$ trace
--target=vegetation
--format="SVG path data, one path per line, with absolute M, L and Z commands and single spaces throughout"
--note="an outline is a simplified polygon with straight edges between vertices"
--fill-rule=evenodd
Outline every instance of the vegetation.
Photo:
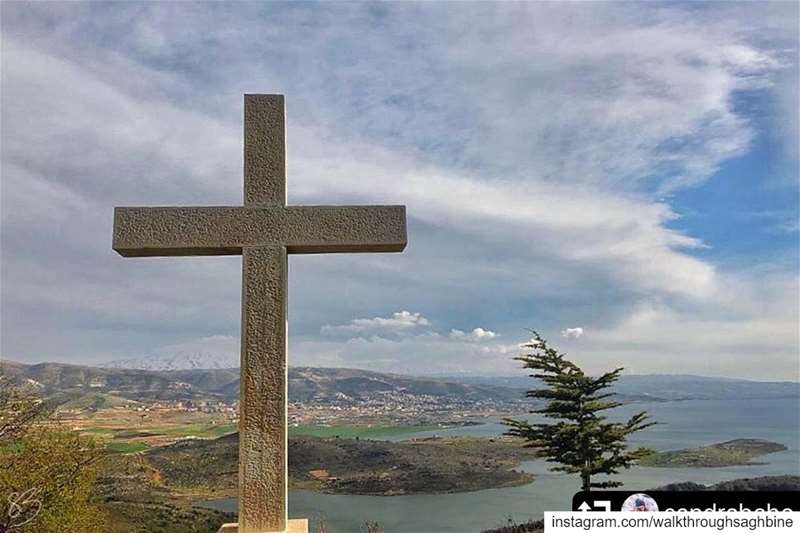
M 120 453 L 135 453 L 143 451 L 150 447 L 145 443 L 139 442 L 110 442 L 105 444 L 105 448 L 109 451 Z
M 536 371 L 530 376 L 541 380 L 545 387 L 528 391 L 526 396 L 547 402 L 543 408 L 530 411 L 560 422 L 532 424 L 524 420 L 505 419 L 505 423 L 512 428 L 506 434 L 525 439 L 528 446 L 536 449 L 550 462 L 559 463 L 551 470 L 580 475 L 582 489 L 619 487 L 621 482 L 611 480 L 592 482 L 592 477 L 599 474 L 612 475 L 635 464 L 642 458 L 654 452 L 644 448 L 627 451 L 626 440 L 629 435 L 653 425 L 646 412 L 637 413 L 624 423 L 608 422 L 602 412 L 618 407 L 622 403 L 608 399 L 614 395 L 607 391 L 618 379 L 624 368 L 619 368 L 596 377 L 588 376 L 575 364 L 549 345 L 537 332 L 533 331 L 534 339 L 524 346 L 530 352 L 514 358 L 523 362 L 524 367 Z
M 639 463 L 644 466 L 665 467 L 721 467 L 754 464 L 751 459 L 767 454 L 787 450 L 785 446 L 781 444 L 758 439 L 738 439 L 734 440 L 697 448 L 662 452 L 656 452 L 642 458 Z
M 37 398 L 29 391 L 11 385 L 0 375 L 0 499 L 0 531 L 34 532 L 39 533 L 78 531 L 89 533 L 106 531 L 107 514 L 91 498 L 92 485 L 97 474 L 96 464 L 103 451 L 93 440 L 64 429 L 45 420 L 52 407 Z
M 233 514 L 208 509 L 192 507 L 192 499 L 176 495 L 164 484 L 160 472 L 149 465 L 142 454 L 107 454 L 99 464 L 99 474 L 93 490 L 95 496 L 110 516 L 107 533 L 129 533 L 216 532 L 222 523 L 236 521 Z

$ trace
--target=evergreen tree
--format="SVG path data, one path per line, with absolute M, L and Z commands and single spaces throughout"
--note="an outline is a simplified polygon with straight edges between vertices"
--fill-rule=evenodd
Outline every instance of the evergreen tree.
M 619 368 L 596 377 L 588 376 L 575 364 L 549 345 L 537 332 L 533 331 L 534 339 L 522 346 L 529 351 L 514 359 L 524 362 L 524 367 L 536 371 L 530 376 L 541 380 L 544 386 L 527 392 L 528 397 L 546 401 L 544 407 L 530 411 L 548 418 L 560 420 L 556 423 L 531 423 L 524 420 L 504 419 L 505 424 L 511 427 L 506 434 L 526 439 L 526 446 L 537 448 L 547 461 L 560 464 L 550 470 L 580 475 L 583 489 L 621 487 L 621 482 L 609 480 L 600 482 L 591 482 L 592 476 L 617 474 L 621 468 L 628 468 L 653 451 L 645 448 L 627 451 L 626 440 L 629 435 L 653 425 L 646 412 L 637 413 L 624 423 L 610 422 L 601 413 L 623 404 L 610 399 L 615 394 L 607 391 L 618 379 L 624 368 Z

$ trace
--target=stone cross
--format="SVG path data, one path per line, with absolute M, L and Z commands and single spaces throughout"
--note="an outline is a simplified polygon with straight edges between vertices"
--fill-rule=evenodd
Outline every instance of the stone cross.
M 124 257 L 169 256 L 243 255 L 239 427 L 239 512 L 238 533 L 282 532 L 294 528 L 287 517 L 287 253 L 401 252 L 407 243 L 405 206 L 286 206 L 285 104 L 283 95 L 246 94 L 244 98 L 244 206 L 230 207 L 115 207 L 113 249 Z

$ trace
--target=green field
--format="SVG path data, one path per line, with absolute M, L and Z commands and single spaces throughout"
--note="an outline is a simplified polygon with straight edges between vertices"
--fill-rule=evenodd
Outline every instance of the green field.
M 187 437 L 189 436 L 201 438 L 215 438 L 238 431 L 238 424 L 221 424 L 199 423 L 191 423 L 178 426 L 158 427 L 148 427 L 147 431 L 155 434 L 159 434 L 177 437 Z
M 130 400 L 126 398 L 105 393 L 97 392 L 91 392 L 73 398 L 58 406 L 59 410 L 84 410 L 89 408 L 100 409 L 106 409 L 118 406 L 131 405 L 138 405 L 139 402 Z
M 420 432 L 433 431 L 440 428 L 435 425 L 401 426 L 380 425 L 368 426 L 328 426 L 302 425 L 300 426 L 294 426 L 289 428 L 289 436 L 295 436 L 304 435 L 325 438 L 335 437 L 346 438 L 354 438 L 377 439 Z
M 106 444 L 106 449 L 113 452 L 122 453 L 134 453 L 149 449 L 149 447 L 146 443 L 138 442 L 110 442 Z
M 163 435 L 174 437 L 184 437 L 215 438 L 238 431 L 237 424 L 188 423 L 190 424 L 163 426 L 149 426 L 134 430 L 130 429 L 88 428 L 82 429 L 81 432 L 94 435 L 101 438 L 125 439 L 138 437 L 157 436 Z

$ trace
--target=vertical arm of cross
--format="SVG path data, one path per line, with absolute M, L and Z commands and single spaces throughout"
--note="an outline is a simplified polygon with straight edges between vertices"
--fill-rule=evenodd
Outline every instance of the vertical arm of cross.
M 239 483 L 239 533 L 284 531 L 288 521 L 287 367 L 287 286 L 288 270 L 286 245 L 275 245 L 243 247 L 241 360 L 240 364 Z M 244 95 L 244 204 L 248 207 L 286 206 L 285 105 L 283 95 Z
M 284 95 L 246 94 L 244 104 L 244 205 L 249 207 L 260 206 L 286 206 L 286 145 L 285 104 Z
M 286 408 L 287 396 L 286 358 L 287 336 L 287 251 L 283 245 L 244 248 L 243 259 L 240 407 L 239 532 L 283 532 L 286 526 L 288 493 L 287 488 L 288 465 L 287 460 Z

